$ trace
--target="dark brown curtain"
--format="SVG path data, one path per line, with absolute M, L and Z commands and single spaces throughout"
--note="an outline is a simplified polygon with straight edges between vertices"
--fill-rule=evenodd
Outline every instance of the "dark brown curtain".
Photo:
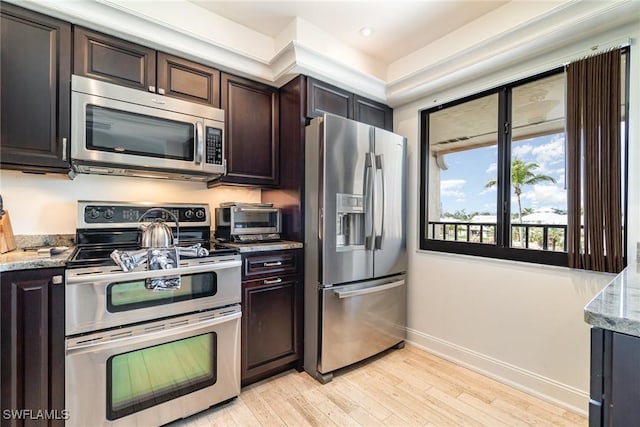
M 622 167 L 621 162 L 621 50 L 617 49 L 572 63 L 567 67 L 567 160 L 568 216 L 567 247 L 570 267 L 597 271 L 618 272 L 623 269 L 623 242 L 621 186 Z

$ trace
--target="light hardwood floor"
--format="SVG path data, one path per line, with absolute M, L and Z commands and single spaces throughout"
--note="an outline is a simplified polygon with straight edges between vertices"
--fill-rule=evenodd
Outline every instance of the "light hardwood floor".
M 404 349 L 388 351 L 373 359 L 338 372 L 330 383 L 322 385 L 308 375 L 291 370 L 242 389 L 240 396 L 229 403 L 218 406 L 172 424 L 172 426 L 196 427 L 213 426 L 443 426 L 587 426 L 587 419 L 423 351 L 408 344 Z

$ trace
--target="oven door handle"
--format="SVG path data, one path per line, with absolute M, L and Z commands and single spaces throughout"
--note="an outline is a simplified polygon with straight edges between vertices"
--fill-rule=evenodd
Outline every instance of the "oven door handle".
M 191 274 L 207 272 L 214 272 L 227 269 L 240 267 L 242 264 L 240 260 L 231 260 L 227 261 L 219 261 L 211 263 L 204 262 L 199 265 L 161 270 L 146 270 L 125 272 L 115 269 L 110 273 L 102 274 L 97 271 L 95 276 L 86 271 L 79 275 L 74 275 L 73 270 L 67 270 L 66 285 L 81 284 L 86 284 L 87 282 L 96 280 L 116 282 L 117 281 L 133 281 L 160 277 L 175 276 L 181 276 Z
M 69 356 L 75 353 L 86 351 L 95 352 L 123 346 L 136 346 L 147 342 L 160 340 L 171 337 L 177 334 L 182 334 L 187 335 L 192 334 L 197 335 L 197 332 L 203 329 L 209 329 L 214 326 L 241 318 L 242 314 L 239 310 L 236 312 L 215 317 L 193 323 L 186 323 L 182 325 L 171 325 L 172 321 L 176 322 L 175 319 L 170 318 L 164 323 L 154 322 L 147 327 L 145 332 L 138 335 L 129 333 L 126 328 L 108 331 L 104 331 L 104 335 L 98 334 L 66 339 L 66 355 Z M 202 312 L 202 317 L 206 317 L 206 312 Z

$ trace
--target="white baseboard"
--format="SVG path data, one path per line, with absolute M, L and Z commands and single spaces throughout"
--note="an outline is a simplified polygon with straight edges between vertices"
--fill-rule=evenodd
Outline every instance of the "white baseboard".
M 407 328 L 407 342 L 430 353 L 460 365 L 491 378 L 568 410 L 584 416 L 588 416 L 588 408 L 589 396 L 586 392 L 502 361 L 415 330 Z

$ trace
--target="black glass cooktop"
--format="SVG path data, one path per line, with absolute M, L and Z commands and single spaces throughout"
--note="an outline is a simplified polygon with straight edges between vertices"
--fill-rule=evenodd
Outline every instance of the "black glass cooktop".
M 114 261 L 110 258 L 111 253 L 116 249 L 120 251 L 134 251 L 140 249 L 139 245 L 135 244 L 126 244 L 122 245 L 78 245 L 70 258 L 67 262 L 67 268 L 73 268 L 91 266 L 103 266 L 116 265 Z M 239 253 L 237 249 L 225 247 L 218 244 L 213 244 L 208 247 L 209 251 L 209 257 Z M 191 246 L 187 242 L 180 246 Z M 202 245 L 204 248 L 208 245 Z

